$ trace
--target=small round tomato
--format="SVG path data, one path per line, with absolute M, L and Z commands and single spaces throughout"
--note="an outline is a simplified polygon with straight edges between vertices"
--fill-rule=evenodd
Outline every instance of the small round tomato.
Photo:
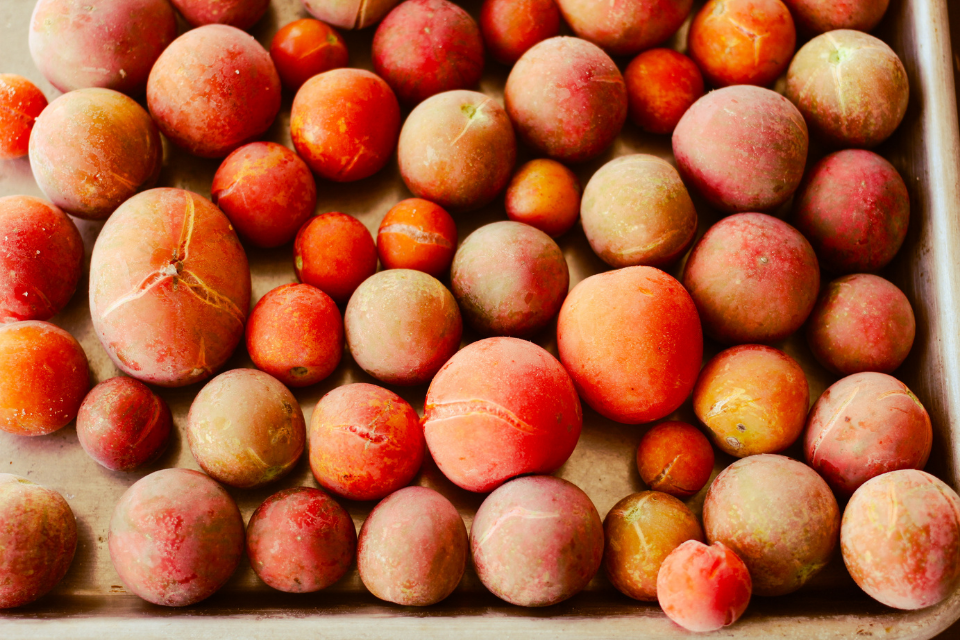
M 348 51 L 342 38 L 337 31 L 325 23 L 318 20 L 306 18 L 294 21 L 281 28 L 273 38 L 270 48 L 270 55 L 285 88 L 296 91 L 310 78 L 325 71 L 348 66 Z

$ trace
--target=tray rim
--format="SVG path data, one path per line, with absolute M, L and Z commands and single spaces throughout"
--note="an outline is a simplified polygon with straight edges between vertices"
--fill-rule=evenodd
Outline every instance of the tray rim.
M 664 619 L 641 611 L 610 616 L 578 616 L 565 611 L 552 618 L 519 613 L 509 606 L 479 607 L 486 613 L 482 627 L 477 622 L 478 613 L 423 615 L 405 608 L 381 604 L 361 604 L 351 611 L 343 609 L 322 612 L 322 619 L 285 609 L 210 615 L 199 609 L 177 610 L 145 619 L 141 613 L 125 612 L 121 601 L 103 616 L 84 612 L 54 620 L 29 612 L 0 612 L 0 630 L 6 638 L 93 637 L 109 633 L 144 637 L 168 637 L 173 633 L 197 637 L 221 637 L 227 633 L 235 637 L 284 637 L 303 634 L 305 620 L 323 620 L 323 637 L 374 637 L 395 638 L 460 635 L 466 638 L 516 634 L 525 637 L 621 637 L 638 634 L 637 624 L 643 620 L 645 638 L 676 638 L 688 635 Z M 912 18 L 915 53 L 911 90 L 921 89 L 910 98 L 922 98 L 921 114 L 912 127 L 923 132 L 922 154 L 926 154 L 925 186 L 927 225 L 932 226 L 930 250 L 936 274 L 933 284 L 938 310 L 931 330 L 936 336 L 930 348 L 942 366 L 942 412 L 949 420 L 948 443 L 960 443 L 960 268 L 950 268 L 951 255 L 960 244 L 960 145 L 946 0 L 892 0 L 890 9 Z M 896 612 L 875 616 L 841 615 L 832 617 L 779 615 L 744 621 L 718 634 L 740 638 L 841 638 L 863 630 L 867 637 L 926 639 L 934 636 L 960 618 L 960 590 L 938 606 L 917 612 Z M 952 446 L 947 456 L 950 460 L 949 483 L 956 489 L 960 465 L 960 446 Z M 269 619 L 269 629 L 250 627 L 253 621 Z M 572 611 L 588 612 L 591 605 L 568 607 Z M 818 630 L 809 625 L 816 618 Z M 369 624 L 389 620 L 389 624 Z

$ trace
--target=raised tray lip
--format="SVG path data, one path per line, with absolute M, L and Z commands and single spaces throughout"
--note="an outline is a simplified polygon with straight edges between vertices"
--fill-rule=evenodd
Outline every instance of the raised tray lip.
M 139 603 L 135 596 L 116 596 L 116 605 L 84 611 L 85 596 L 72 598 L 77 607 L 61 618 L 52 613 L 38 614 L 30 609 L 0 611 L 0 633 L 5 638 L 87 638 L 111 634 L 118 637 L 167 638 L 175 634 L 190 637 L 280 638 L 304 635 L 304 631 L 331 638 L 489 637 L 494 635 L 532 637 L 621 637 L 674 638 L 690 636 L 658 614 L 653 616 L 644 606 L 631 613 L 600 606 L 589 598 L 558 610 L 551 617 L 505 605 L 485 606 L 486 597 L 479 606 L 452 613 L 447 607 L 432 612 L 371 602 L 352 606 L 310 607 L 296 611 L 283 607 L 249 611 L 229 610 L 223 598 L 214 607 L 159 611 L 149 618 L 124 603 Z M 960 243 L 960 144 L 946 0 L 892 0 L 889 12 L 897 12 L 904 25 L 910 24 L 915 56 L 904 56 L 903 41 L 891 43 L 906 63 L 911 77 L 911 101 L 921 107 L 907 135 L 922 142 L 913 153 L 926 156 L 923 174 L 915 176 L 925 195 L 922 222 L 929 235 L 932 273 L 914 275 L 932 289 L 937 313 L 930 327 L 935 336 L 928 348 L 937 353 L 941 368 L 940 413 L 948 426 L 943 427 L 950 445 L 948 483 L 956 489 L 960 470 L 960 260 L 953 258 Z M 736 638 L 833 638 L 868 637 L 928 639 L 941 632 L 960 617 L 960 590 L 937 606 L 912 613 L 885 609 L 876 615 L 775 615 L 746 619 L 717 635 Z
M 944 390 L 943 400 L 950 420 L 950 430 L 956 439 L 960 433 L 960 258 L 956 255 L 960 233 L 960 144 L 956 88 L 946 0 L 907 1 L 914 8 L 918 56 L 917 73 L 923 101 L 921 122 L 925 131 L 924 144 L 929 160 L 927 196 L 931 202 L 926 212 L 935 231 L 931 237 L 938 269 L 934 283 L 941 308 L 939 340 L 943 343 L 940 352 L 947 355 L 944 362 L 944 376 L 949 383 Z M 953 476 L 950 483 L 956 490 L 960 471 L 960 445 L 951 448 Z

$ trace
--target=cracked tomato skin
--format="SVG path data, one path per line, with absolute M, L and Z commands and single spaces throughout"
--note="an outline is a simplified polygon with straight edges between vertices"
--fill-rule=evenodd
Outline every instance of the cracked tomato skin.
M 345 509 L 323 491 L 309 487 L 295 487 L 277 492 L 265 500 L 251 516 L 246 531 L 247 551 L 251 565 L 260 579 L 273 588 L 284 592 L 305 593 L 321 590 L 337 582 L 350 568 L 357 548 L 357 535 L 352 519 Z
M 418 105 L 405 120 L 400 136 L 397 157 L 402 180 L 415 196 L 434 202 L 452 212 L 474 210 L 492 202 L 508 183 L 515 163 L 517 147 L 513 126 L 506 112 L 495 99 L 478 92 L 459 90 L 435 95 Z
M 847 498 L 871 478 L 900 469 L 923 469 L 931 452 L 933 436 L 930 418 L 926 410 L 906 385 L 891 376 L 876 372 L 863 372 L 845 377 L 832 385 L 823 393 L 809 413 L 804 441 L 804 453 L 807 463 L 824 478 L 838 496 Z
M 693 410 L 719 449 L 730 455 L 741 458 L 762 453 L 776 453 L 784 450 L 796 441 L 803 431 L 809 406 L 809 388 L 804 371 L 795 360 L 782 351 L 764 345 L 741 345 L 724 350 L 709 361 L 702 370 L 693 391 Z
M 453 356 L 434 378 L 426 394 L 423 422 L 423 429 L 429 449 L 441 472 L 457 486 L 475 492 L 491 491 L 514 476 L 533 473 L 552 473 L 568 459 L 578 442 L 582 425 L 581 405 L 570 377 L 560 363 L 545 350 L 532 342 L 510 337 L 494 337 L 472 343 Z
M 384 269 L 412 269 L 422 271 L 436 278 L 442 278 L 449 268 L 456 250 L 458 234 L 456 224 L 448 212 L 441 207 L 429 201 L 417 198 L 409 198 L 400 202 L 390 209 L 380 224 L 376 240 L 378 255 Z
M 607 576 L 616 588 L 629 597 L 642 601 L 657 601 L 657 579 L 661 564 L 668 555 L 681 544 L 689 540 L 704 541 L 704 534 L 695 514 L 679 499 L 659 491 L 644 491 L 624 497 L 611 509 L 604 521 L 604 532 L 605 548 L 603 565 Z
M 393 91 L 381 78 L 366 70 L 345 68 L 332 70 L 312 77 L 304 83 L 297 93 L 292 104 L 290 125 L 292 141 L 298 153 L 315 173 L 324 178 L 338 182 L 350 182 L 371 176 L 382 168 L 390 158 L 397 144 L 401 123 L 399 105 Z
M 17 435 L 31 436 L 46 435 L 62 428 L 75 419 L 90 385 L 87 358 L 81 346 L 71 334 L 52 324 L 42 321 L 23 321 L 0 324 L 0 430 Z
M 796 31 L 790 12 L 781 0 L 708 0 L 692 22 L 688 38 L 689 55 L 696 63 L 709 83 L 716 87 L 743 84 L 766 86 L 770 84 L 785 71 L 790 63 L 796 44 Z
M 955 592 L 960 579 L 960 498 L 946 483 L 920 470 L 905 469 L 883 474 L 868 481 L 856 491 L 844 511 L 841 529 L 841 548 L 844 562 L 852 578 L 868 595 L 888 606 L 905 610 L 914 610 L 932 606 L 942 601 Z
M 788 70 L 785 96 L 796 105 L 809 127 L 811 135 L 834 147 L 853 147 L 872 148 L 888 138 L 899 125 L 906 113 L 910 90 L 906 70 L 898 55 L 883 41 L 868 34 L 852 30 L 842 29 L 821 34 L 808 42 L 795 54 Z
M 110 523 L 108 544 L 111 560 L 124 585 L 140 597 L 154 604 L 179 607 L 194 604 L 210 596 L 226 583 L 240 562 L 244 547 L 244 527 L 239 508 L 226 490 L 209 477 L 194 470 L 174 468 L 157 471 L 139 480 L 124 493 L 114 510 Z
M 250 300 L 251 281 L 247 258 L 226 216 L 207 200 L 194 193 L 174 188 L 157 188 L 135 196 L 124 203 L 101 230 L 93 250 L 90 271 L 90 309 L 94 330 L 114 364 L 123 372 L 141 381 L 167 387 L 177 387 L 207 379 L 226 362 L 243 336 Z
M 313 215 L 317 200 L 316 184 L 308 166 L 296 153 L 281 145 L 271 142 L 253 142 L 237 149 L 224 160 L 214 176 L 211 188 L 211 200 L 227 215 L 238 234 L 246 241 L 258 247 L 273 248 L 290 242 L 304 223 Z
M 365 587 L 380 599 L 406 606 L 428 606 L 444 600 L 458 585 L 465 569 L 469 543 L 463 520 L 451 502 L 434 490 L 426 487 L 413 486 L 401 489 L 388 496 L 374 508 L 364 522 L 359 537 L 357 560 L 359 573 Z
M 480 28 L 470 15 L 462 8 L 446 0 L 407 0 L 391 11 L 377 28 L 372 45 L 372 65 L 377 74 L 384 78 L 404 105 L 413 106 L 439 93 L 474 87 L 480 80 L 484 65 L 484 48 Z
M 291 392 L 280 381 L 257 369 L 232 369 L 219 375 L 204 386 L 193 401 L 187 419 L 186 434 L 190 449 L 201 468 L 219 482 L 239 488 L 257 487 L 280 478 L 290 472 L 305 448 L 305 421 L 299 404 Z
M 54 100 L 39 116 L 30 135 L 29 150 L 31 168 L 39 186 L 50 201 L 67 213 L 87 220 L 104 220 L 123 203 L 138 192 L 153 185 L 159 177 L 162 163 L 162 145 L 158 129 L 148 113 L 133 99 L 111 89 L 89 88 L 69 92 Z
M 530 476 L 513 480 L 491 493 L 480 506 L 472 524 L 470 539 L 471 551 L 477 573 L 484 586 L 499 597 L 515 605 L 530 607 L 550 606 L 572 597 L 584 589 L 597 572 L 602 562 L 604 541 L 603 525 L 595 507 L 586 493 L 570 482 L 550 476 Z
M 418 472 L 424 457 L 424 438 L 417 412 L 401 397 L 384 388 L 364 383 L 356 383 L 338 387 L 321 398 L 312 415 L 309 430 L 309 461 L 314 477 L 322 487 L 338 496 L 353 500 L 378 500 L 408 484 Z
M 678 421 L 666 421 L 654 427 L 643 436 L 637 450 L 637 465 L 641 478 L 652 490 L 660 491 L 681 499 L 689 498 L 700 491 L 708 481 L 714 466 L 714 452 L 709 440 L 694 426 Z
M 58 492 L 38 485 L 23 477 L 0 472 L 0 587 L 0 609 L 22 606 L 36 600 L 54 588 L 62 579 L 68 570 L 74 557 L 77 543 L 76 519 L 68 504 Z
M 309 13 L 317 19 L 343 29 L 361 29 L 372 25 L 381 20 L 401 0 L 301 0 L 304 7 Z
M 296 91 L 310 78 L 326 71 L 347 66 L 349 57 L 347 49 L 343 39 L 337 31 L 324 22 L 307 17 L 290 23 L 278 30 L 271 43 L 270 54 L 285 89 Z

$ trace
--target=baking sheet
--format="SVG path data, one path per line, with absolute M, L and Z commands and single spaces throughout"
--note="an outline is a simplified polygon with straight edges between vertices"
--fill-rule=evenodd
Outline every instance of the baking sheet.
M 180 389 L 157 391 L 170 403 L 177 431 L 168 451 L 157 463 L 128 475 L 103 469 L 81 450 L 72 424 L 53 435 L 28 439 L 0 433 L 0 470 L 20 474 L 63 493 L 78 517 L 79 543 L 73 566 L 55 592 L 30 606 L 0 613 L 0 637 L 170 637 L 281 637 L 311 635 L 334 638 L 509 637 L 615 637 L 676 638 L 690 635 L 666 619 L 654 603 L 637 603 L 618 593 L 600 573 L 583 594 L 544 610 L 512 607 L 486 592 L 470 567 L 457 591 L 441 604 L 423 609 L 384 604 L 365 591 L 354 567 L 340 583 L 313 595 L 279 594 L 259 582 L 246 560 L 223 590 L 203 603 L 181 610 L 148 604 L 126 591 L 110 561 L 106 543 L 110 513 L 123 491 L 139 478 L 164 466 L 198 469 L 182 435 L 189 405 L 202 384 Z M 878 149 L 902 172 L 911 194 L 912 220 L 905 248 L 884 274 L 904 290 L 917 312 L 917 340 L 908 361 L 897 372 L 929 409 L 934 426 L 934 448 L 928 468 L 957 488 L 960 428 L 960 210 L 957 121 L 945 0 L 894 0 L 877 32 L 899 53 L 909 72 L 911 96 L 907 117 L 893 138 Z M 828 567 L 798 593 L 780 598 L 755 597 L 742 620 L 718 634 L 738 638 L 931 638 L 960 616 L 960 592 L 935 607 L 916 612 L 897 612 L 872 601 L 852 583 L 838 555 Z M 584 407 L 584 432 L 572 457 L 557 474 L 588 492 L 602 516 L 623 496 L 644 489 L 634 464 L 636 446 L 647 427 L 618 425 Z M 318 213 L 337 210 L 356 216 L 374 233 L 390 206 L 409 195 L 393 161 L 377 175 L 357 183 L 341 184 L 318 181 Z M 0 71 L 19 73 L 34 81 L 51 100 L 59 94 L 38 73 L 27 51 L 27 28 L 33 0 L 0 0 Z M 86 295 L 86 269 L 75 297 L 53 321 L 71 332 L 84 346 L 96 383 L 118 374 L 92 332 Z M 158 186 L 182 187 L 209 197 L 210 183 L 219 162 L 193 158 L 165 143 L 165 162 Z M 275 286 L 295 281 L 290 245 L 273 250 L 247 248 L 253 279 L 253 303 Z M 638 151 L 672 159 L 669 137 L 647 135 L 629 122 L 612 148 L 600 158 L 574 168 L 584 185 L 595 170 L 614 157 Z M 559 240 L 571 270 L 571 287 L 589 275 L 608 268 L 593 254 L 579 225 Z M 468 526 L 483 497 L 455 488 L 428 458 L 415 483 L 435 488 L 454 502 Z M 359 369 L 347 353 L 333 376 L 311 388 L 294 391 L 308 420 L 320 396 L 341 383 L 376 382 Z M 231 490 L 246 520 L 263 499 L 284 487 L 315 484 L 304 455 L 290 476 L 263 489 Z M 306 15 L 298 0 L 272 0 L 268 14 L 251 32 L 266 46 L 279 26 Z M 25 159 L 0 163 L 0 196 L 23 193 L 42 197 Z M 814 361 L 800 336 L 778 345 L 798 360 L 809 376 L 812 402 L 834 380 Z M 505 218 L 501 199 L 481 211 L 455 216 L 461 240 L 482 224 Z M 344 33 L 353 66 L 370 69 L 371 30 Z M 489 60 L 480 89 L 500 101 L 508 69 Z M 289 146 L 290 94 L 285 94 L 283 108 L 266 138 Z M 102 224 L 77 221 L 85 243 L 87 269 L 93 243 Z M 421 412 L 426 386 L 394 389 Z M 694 194 L 702 234 L 718 217 Z M 344 501 L 358 528 L 373 504 Z M 554 324 L 534 339 L 556 355 Z M 253 366 L 242 345 L 226 367 Z M 695 422 L 689 402 L 671 417 Z M 699 513 L 705 490 L 687 502 Z M 716 473 L 733 460 L 718 452 Z M 476 17 L 480 2 L 460 2 Z M 682 49 L 685 28 L 671 42 Z M 719 350 L 708 342 L 705 358 Z M 521 150 L 518 164 L 532 156 Z M 787 452 L 802 459 L 798 446 Z M 467 331 L 463 343 L 477 339 Z

